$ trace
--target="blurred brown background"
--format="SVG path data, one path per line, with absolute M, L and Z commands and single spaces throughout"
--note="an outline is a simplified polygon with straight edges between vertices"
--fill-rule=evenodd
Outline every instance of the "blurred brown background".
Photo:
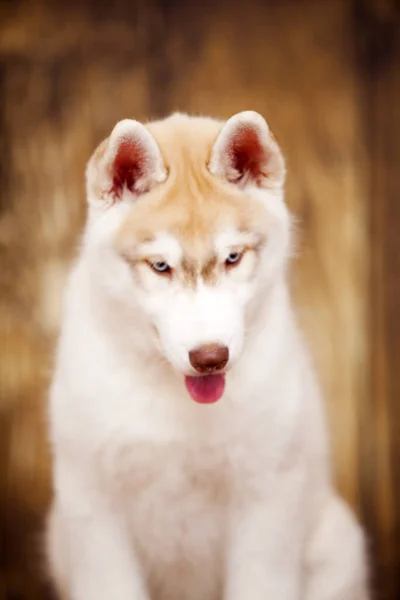
M 0 3 L 0 517 L 0 600 L 31 600 L 48 597 L 42 572 L 40 528 L 49 496 L 49 464 L 45 428 L 45 398 L 55 337 L 59 323 L 59 305 L 65 274 L 85 212 L 83 175 L 86 159 L 119 118 L 151 119 L 176 110 L 226 117 L 242 109 L 256 109 L 265 115 L 281 143 L 288 160 L 287 200 L 298 219 L 298 255 L 293 264 L 293 282 L 300 313 L 319 367 L 332 426 L 334 457 L 338 485 L 366 525 L 373 564 L 373 583 L 376 599 L 394 600 L 400 597 L 400 290 L 399 275 L 400 189 L 398 167 L 400 156 L 400 47 L 398 3 L 388 0 L 283 0 L 279 1 L 177 0 L 76 0 L 45 2 L 29 0 Z

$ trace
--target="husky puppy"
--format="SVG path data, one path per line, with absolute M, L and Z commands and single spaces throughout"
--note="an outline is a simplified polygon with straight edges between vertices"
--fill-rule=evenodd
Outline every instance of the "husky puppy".
M 61 599 L 73 600 L 367 600 L 364 536 L 352 513 L 336 493 L 332 481 L 327 430 L 315 374 L 295 318 L 287 286 L 286 268 L 291 246 L 290 216 L 284 201 L 285 164 L 279 147 L 262 115 L 250 111 L 237 114 L 225 122 L 179 114 L 145 125 L 133 120 L 120 121 L 90 159 L 87 169 L 88 218 L 78 257 L 72 269 L 66 291 L 62 325 L 50 398 L 50 434 L 54 457 L 54 501 L 48 522 L 47 543 L 50 571 Z

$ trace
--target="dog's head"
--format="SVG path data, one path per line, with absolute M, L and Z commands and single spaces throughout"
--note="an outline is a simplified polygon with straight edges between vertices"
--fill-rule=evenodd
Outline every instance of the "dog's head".
M 144 125 L 134 120 L 125 120 L 118 123 L 107 140 L 96 150 L 87 167 L 87 192 L 89 208 L 85 248 L 94 272 L 104 291 L 125 314 L 150 325 L 163 355 L 176 370 L 189 377 L 221 373 L 237 361 L 242 351 L 246 329 L 252 324 L 261 298 L 282 274 L 289 250 L 290 218 L 283 199 L 285 169 L 282 154 L 264 119 L 256 112 L 242 112 L 223 123 L 214 120 L 175 115 L 165 120 Z M 211 379 L 204 377 L 200 383 L 204 388 Z

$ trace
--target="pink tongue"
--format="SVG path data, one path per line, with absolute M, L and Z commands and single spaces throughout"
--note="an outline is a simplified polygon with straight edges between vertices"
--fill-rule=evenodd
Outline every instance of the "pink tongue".
M 225 385 L 225 378 L 223 374 L 216 375 L 208 375 L 196 377 L 185 377 L 185 384 L 189 393 L 194 400 L 199 403 L 213 403 L 220 399 L 224 391 Z

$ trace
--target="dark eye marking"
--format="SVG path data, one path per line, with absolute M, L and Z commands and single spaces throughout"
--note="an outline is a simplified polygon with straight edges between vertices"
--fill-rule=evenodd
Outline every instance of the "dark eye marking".
M 217 264 L 218 262 L 217 257 L 214 256 L 208 260 L 203 266 L 201 270 L 201 275 L 204 281 L 208 283 L 215 283 L 217 276 Z

